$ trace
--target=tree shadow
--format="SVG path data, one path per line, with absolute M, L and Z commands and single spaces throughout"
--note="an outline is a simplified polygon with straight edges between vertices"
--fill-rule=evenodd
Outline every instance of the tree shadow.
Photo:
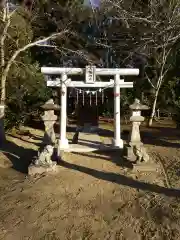
M 44 124 L 42 120 L 32 120 L 27 122 L 26 121 L 26 126 L 31 128 L 40 130 L 44 131 L 45 129 Z M 55 133 L 59 133 L 60 129 L 59 121 L 57 120 L 55 124 L 54 125 L 54 129 Z
M 24 142 L 28 143 L 33 144 L 39 147 L 41 146 L 41 143 L 35 142 L 33 142 L 36 141 L 41 141 L 42 143 L 43 137 L 39 137 L 38 135 L 38 137 L 33 135 L 33 136 L 29 139 L 34 140 L 35 141 L 31 141 L 30 140 L 24 139 L 19 136 L 15 136 L 11 134 L 8 134 L 8 136 L 15 138 L 13 139 L 18 139 L 22 141 L 23 142 Z
M 42 120 L 32 120 L 34 119 L 31 120 L 27 122 L 26 121 L 26 126 L 29 127 L 34 128 L 40 130 L 44 130 L 44 124 Z
M 170 148 L 180 148 L 180 143 L 175 143 L 166 141 L 162 139 L 155 138 L 151 139 L 153 138 L 149 139 L 151 138 L 143 138 L 143 143 L 146 144 L 152 145 L 165 147 Z
M 1 146 L 0 151 L 4 151 L 4 155 L 11 161 L 15 170 L 26 174 L 28 173 L 28 168 L 31 163 L 37 154 L 37 151 L 36 151 L 32 149 L 27 149 L 21 146 L 19 146 L 12 142 L 8 141 L 6 141 L 2 147 Z
M 99 142 L 94 141 L 90 142 L 90 141 L 85 142 L 83 139 L 83 141 L 79 140 L 78 143 L 78 145 L 82 146 L 83 148 L 83 146 L 89 148 L 95 148 L 99 149 L 101 145 L 101 143 Z
M 170 142 L 171 141 L 175 141 L 180 140 L 180 133 L 176 131 L 176 130 L 172 128 L 162 127 L 153 127 L 152 130 L 152 132 L 144 129 L 142 130 L 141 131 L 141 136 L 143 143 L 151 145 L 166 147 L 173 148 L 178 148 L 180 147 L 180 143 Z M 153 131 L 153 129 L 155 130 L 157 131 Z
M 74 132 L 75 134 L 76 130 L 76 126 L 67 126 L 66 128 L 67 132 Z
M 98 155 L 93 155 L 93 158 L 95 158 L 103 160 L 112 162 L 118 166 L 122 168 L 134 169 L 133 168 L 133 163 L 127 160 L 127 158 L 125 156 L 125 150 L 123 149 L 110 149 L 106 150 L 98 150 L 93 152 Z M 80 153 L 74 152 L 74 154 L 86 157 L 92 158 L 92 157 L 91 153 L 84 153 L 86 152 Z M 103 156 L 106 155 L 107 157 Z
M 100 137 L 109 137 L 113 138 L 114 136 L 114 132 L 115 131 L 111 130 L 100 128 L 98 133 Z M 121 138 L 126 141 L 127 139 L 128 141 L 130 129 L 130 126 L 127 126 L 125 127 L 129 129 L 125 129 L 121 131 Z
M 98 179 L 104 180 L 107 181 L 121 185 L 126 186 L 140 190 L 152 192 L 165 195 L 169 197 L 180 197 L 180 190 L 176 189 L 170 189 L 153 184 L 142 182 L 138 181 L 133 179 L 116 173 L 108 172 L 104 172 L 78 165 L 66 162 L 62 160 L 60 160 L 58 164 L 66 168 L 75 170 L 92 176 Z
M 145 144 L 157 146 L 167 147 L 172 148 L 178 148 L 180 147 L 180 143 L 170 142 L 171 141 L 176 141 L 180 140 L 180 131 L 177 130 L 169 127 L 153 127 L 149 128 L 142 126 L 140 129 L 140 133 L 142 141 Z M 124 130 L 121 135 L 123 140 L 127 141 L 129 137 L 129 130 Z
M 102 137 L 113 137 L 114 136 L 114 132 L 111 130 L 100 128 L 99 129 L 98 134 Z

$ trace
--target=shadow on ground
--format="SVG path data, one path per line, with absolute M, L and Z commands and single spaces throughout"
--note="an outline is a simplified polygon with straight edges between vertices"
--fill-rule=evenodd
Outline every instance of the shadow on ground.
M 180 131 L 176 129 L 165 127 L 152 127 L 148 132 L 146 129 L 142 129 L 141 134 L 143 143 L 152 145 L 165 147 L 174 148 L 178 148 L 180 147 L 180 143 L 171 141 L 179 141 L 180 139 Z
M 158 146 L 173 148 L 180 148 L 180 143 L 172 141 L 180 141 L 180 130 L 173 128 L 165 126 L 155 127 L 148 128 L 142 125 L 141 130 L 141 134 L 143 143 Z M 5 153 L 10 160 L 12 161 L 14 169 L 23 173 L 27 173 L 28 167 L 33 159 L 37 154 L 36 150 L 28 149 L 18 146 L 14 143 L 7 141 L 5 145 L 0 149 L 12 153 L 18 156 L 20 158 L 13 157 L 11 154 Z M 132 165 L 127 160 L 123 158 L 123 151 L 119 151 L 118 155 L 116 151 L 107 151 L 106 154 L 107 158 L 103 152 L 99 151 L 100 157 L 98 156 L 96 157 L 106 160 L 112 161 L 121 167 L 125 167 L 132 168 Z M 99 135 L 103 137 L 113 137 L 113 131 L 107 129 L 99 128 Z M 123 140 L 128 140 L 130 126 L 126 126 L 122 132 L 122 136 Z M 31 127 L 39 129 L 44 129 L 43 122 L 37 122 L 35 126 L 33 121 Z M 67 126 L 67 132 L 75 132 L 77 126 Z M 31 136 L 32 140 L 41 140 L 41 137 Z M 57 123 L 54 131 L 59 132 L 59 126 Z M 23 141 L 30 143 L 33 143 L 29 140 L 20 139 Z M 88 153 L 79 153 L 77 154 L 88 156 Z M 33 142 L 35 145 L 39 146 L 39 143 Z M 91 142 L 92 146 L 97 143 Z
M 39 120 L 32 120 L 27 122 L 26 121 L 26 126 L 29 127 L 40 130 L 44 130 L 44 125 L 43 121 Z
M 39 147 L 43 144 L 41 144 L 43 138 L 43 137 L 36 136 L 32 136 L 31 135 L 30 140 L 21 138 L 20 136 L 15 136 L 11 134 L 9 134 L 7 135 L 15 139 L 21 140 L 23 142 L 29 143 L 37 146 L 38 147 Z M 41 141 L 41 142 L 33 142 L 35 141 Z
M 151 145 L 167 147 L 178 148 L 180 147 L 180 143 L 171 142 L 180 140 L 180 130 L 170 127 L 166 125 L 161 124 L 161 126 L 154 126 L 149 128 L 144 125 L 141 126 L 141 134 L 142 140 L 145 144 L 149 144 Z M 121 135 L 123 140 L 127 141 L 129 136 L 129 130 L 131 129 L 131 125 L 122 125 L 122 131 Z M 39 129 L 44 131 L 44 125 L 42 121 L 31 121 L 33 122 L 29 122 L 27 126 L 34 128 Z M 98 132 L 101 137 L 113 137 L 114 133 L 112 130 L 104 129 L 103 128 L 99 128 L 99 132 Z M 76 125 L 70 125 L 68 126 L 67 127 L 67 132 L 76 132 Z M 57 122 L 54 127 L 57 134 L 59 134 L 60 129 L 59 128 L 59 123 Z
M 180 141 L 180 131 L 176 129 L 168 127 L 155 127 L 147 128 L 143 126 L 140 131 L 141 136 L 142 140 L 143 143 L 146 144 L 157 146 L 167 147 L 172 148 L 180 148 L 180 143 L 172 141 Z M 129 136 L 129 130 L 126 130 L 122 131 L 122 139 L 127 141 Z
M 114 183 L 121 185 L 126 186 L 133 188 L 135 188 L 138 190 L 148 191 L 161 194 L 172 197 L 180 197 L 180 190 L 176 189 L 170 189 L 156 185 L 135 180 L 126 176 L 115 173 L 109 172 L 104 172 L 70 163 L 60 160 L 58 164 L 66 168 L 76 170 L 92 176 L 96 178 Z M 7 141 L 5 145 L 0 149 L 1 150 L 9 152 L 9 153 L 5 153 L 7 157 L 11 160 L 13 164 L 13 168 L 18 171 L 23 173 L 27 173 L 28 167 L 29 165 L 37 154 L 38 153 L 34 150 L 30 149 L 26 149 L 21 146 L 17 146 L 16 144 L 9 141 Z M 117 162 L 117 160 L 119 164 L 119 156 L 118 154 L 113 152 L 115 158 L 115 154 L 118 157 L 113 160 L 113 161 Z M 18 156 L 19 158 L 12 156 L 10 153 L 11 153 Z M 109 153 L 112 159 L 113 159 L 113 154 L 109 152 Z
M 126 186 L 140 190 L 152 192 L 162 194 L 171 197 L 180 197 L 180 190 L 176 189 L 171 189 L 163 187 L 153 184 L 142 182 L 135 180 L 126 176 L 115 173 L 109 172 L 104 172 L 78 165 L 66 162 L 62 160 L 58 164 L 66 168 L 75 170 L 92 176 L 98 179 L 104 180 L 107 181 L 121 185 Z
M 0 149 L 0 151 L 3 151 L 4 155 L 6 155 L 8 159 L 12 162 L 13 166 L 13 167 L 15 170 L 25 174 L 28 173 L 28 167 L 31 163 L 33 160 L 36 155 L 37 157 L 37 151 L 36 151 L 32 149 L 23 148 L 22 146 L 19 146 L 12 142 L 8 141 L 6 141 L 6 142 Z
M 125 151 L 123 150 L 113 150 L 112 149 L 108 150 L 102 151 L 104 150 L 93 151 L 98 155 L 93 155 L 93 158 L 101 159 L 102 160 L 109 161 L 114 163 L 118 166 L 122 168 L 123 168 L 133 169 L 133 165 L 132 162 L 128 161 L 125 156 Z M 92 156 L 92 154 L 90 153 L 80 153 L 74 152 L 74 154 L 82 156 L 91 158 Z

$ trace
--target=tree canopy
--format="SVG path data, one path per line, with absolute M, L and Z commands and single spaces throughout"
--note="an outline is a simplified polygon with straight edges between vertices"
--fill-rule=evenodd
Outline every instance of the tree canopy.
M 153 119 L 156 107 L 164 108 L 170 101 L 174 112 L 179 111 L 179 91 L 177 87 L 179 86 L 179 61 L 180 57 L 179 53 L 180 25 L 180 2 L 176 0 L 167 1 L 163 0 L 141 1 L 135 1 L 131 0 L 127 1 L 109 0 L 94 3 L 97 7 L 90 6 L 85 6 L 84 1 L 70 1 L 56 0 L 52 1 L 40 0 L 38 1 L 12 1 L 13 7 L 7 4 L 2 5 L 1 10 L 1 30 L 0 34 L 1 44 L 1 78 L 3 80 L 4 72 L 10 60 L 19 49 L 22 49 L 13 60 L 8 71 L 7 78 L 7 96 L 6 103 L 9 107 L 8 114 L 11 113 L 15 103 L 14 99 L 21 99 L 17 105 L 17 109 L 24 109 L 24 116 L 30 103 L 32 106 L 31 111 L 33 112 L 32 95 L 34 99 L 42 97 L 40 103 L 50 94 L 45 87 L 43 78 L 40 73 L 40 66 L 66 66 L 83 67 L 90 63 L 100 67 L 136 67 L 140 69 L 140 76 L 133 78 L 135 85 L 134 90 L 124 90 L 123 101 L 125 103 L 130 102 L 133 97 L 138 97 L 152 107 L 151 119 Z M 33 45 L 33 43 L 40 39 L 48 39 L 48 40 Z M 21 121 L 22 116 L 15 118 L 17 122 Z M 37 91 L 41 85 L 41 91 Z M 34 108 L 38 108 L 35 103 Z

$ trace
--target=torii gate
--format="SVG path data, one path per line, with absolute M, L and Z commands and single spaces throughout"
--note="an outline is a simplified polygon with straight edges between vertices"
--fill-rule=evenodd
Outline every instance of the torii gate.
M 72 68 L 50 67 L 41 67 L 41 71 L 45 76 L 54 75 L 58 75 L 62 76 L 53 80 L 51 78 L 47 78 L 47 86 L 52 87 L 61 87 L 61 108 L 60 129 L 59 150 L 64 150 L 69 148 L 68 140 L 66 135 L 67 115 L 67 87 L 86 88 L 102 88 L 107 87 L 114 88 L 114 136 L 113 143 L 114 147 L 119 148 L 123 148 L 123 141 L 121 138 L 120 114 L 120 88 L 133 88 L 133 82 L 124 82 L 124 80 L 119 78 L 122 76 L 135 76 L 139 75 L 139 69 L 123 68 L 107 69 L 109 68 L 97 68 L 94 66 L 86 66 L 86 69 L 80 68 Z M 108 82 L 96 82 L 96 75 L 103 76 L 103 75 L 110 76 L 115 77 Z M 81 75 L 85 73 L 85 81 L 72 81 L 67 75 Z

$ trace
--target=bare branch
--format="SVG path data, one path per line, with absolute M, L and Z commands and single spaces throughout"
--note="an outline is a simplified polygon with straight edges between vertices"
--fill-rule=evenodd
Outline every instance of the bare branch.
M 156 88 L 153 84 L 149 77 L 148 76 L 146 72 L 145 73 L 146 77 L 148 81 L 152 87 L 152 88 L 156 89 Z
M 63 36 L 69 32 L 68 30 L 64 30 L 58 33 L 53 34 L 48 37 L 46 37 L 40 40 L 38 40 L 34 42 L 30 43 L 19 49 L 15 51 L 15 52 L 9 60 L 2 74 L 1 83 L 1 103 L 3 103 L 4 104 L 6 96 L 6 92 L 5 90 L 7 77 L 9 72 L 10 68 L 14 61 L 21 52 L 23 52 L 32 47 L 37 46 L 40 44 L 44 43 L 42 42 L 47 42 L 49 40 L 54 39 L 58 37 Z

